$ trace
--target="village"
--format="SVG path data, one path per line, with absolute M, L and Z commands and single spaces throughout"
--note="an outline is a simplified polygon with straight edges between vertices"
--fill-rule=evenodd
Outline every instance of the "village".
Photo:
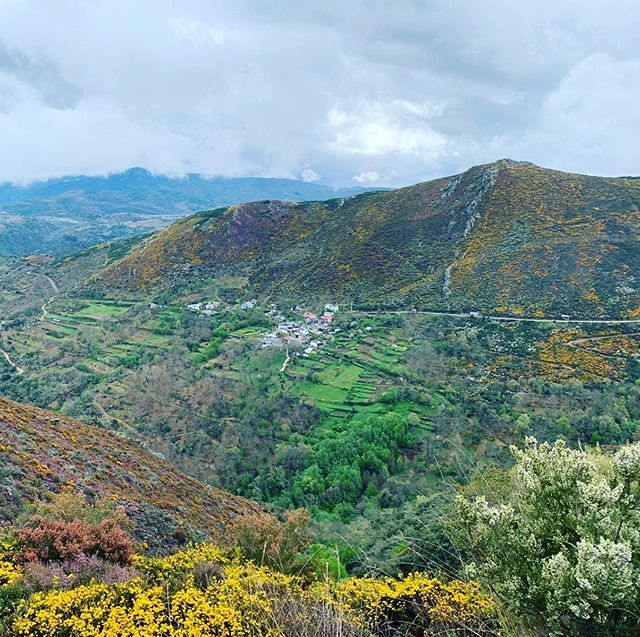
M 274 304 L 270 305 L 263 314 L 274 322 L 275 329 L 264 336 L 260 344 L 260 348 L 284 348 L 293 350 L 290 354 L 307 358 L 326 341 L 331 339 L 340 330 L 331 326 L 340 308 L 337 304 L 327 303 L 321 312 L 317 313 L 306 309 L 299 305 L 293 306 L 287 316 Z M 216 314 L 223 309 L 220 301 L 209 301 L 189 304 L 187 308 L 192 311 L 208 316 Z M 257 299 L 251 299 L 240 304 L 240 310 L 254 310 L 258 305 Z
M 277 323 L 276 329 L 263 338 L 261 344 L 262 348 L 276 347 L 299 348 L 292 354 L 304 357 L 308 357 L 321 346 L 322 342 L 333 337 L 334 333 L 339 332 L 339 328 L 332 329 L 331 325 L 339 309 L 339 305 L 327 304 L 320 315 L 299 306 L 292 308 L 292 313 L 300 317 L 298 320 L 285 318 L 278 310 L 276 306 L 272 305 L 265 315 L 273 318 Z

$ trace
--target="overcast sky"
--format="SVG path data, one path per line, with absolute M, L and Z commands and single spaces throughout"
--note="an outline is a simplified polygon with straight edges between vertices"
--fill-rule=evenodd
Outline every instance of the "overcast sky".
M 606 175 L 640 174 L 640 2 L 636 0 L 562 0 L 316 1 L 239 0 L 217 1 L 109 0 L 0 0 L 0 180 L 27 181 L 71 174 L 102 174 L 140 165 L 159 173 L 201 172 L 206 174 L 295 177 L 337 185 L 400 185 L 463 170 L 471 165 L 509 157 L 564 170 Z

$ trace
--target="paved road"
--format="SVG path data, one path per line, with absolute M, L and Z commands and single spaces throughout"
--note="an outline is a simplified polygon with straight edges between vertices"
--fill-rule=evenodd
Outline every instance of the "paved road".
M 468 313 L 458 313 L 439 311 L 417 311 L 409 310 L 369 311 L 351 310 L 355 314 L 414 314 L 436 316 L 442 316 L 458 318 L 471 318 L 509 322 L 563 323 L 572 324 L 640 324 L 640 318 L 636 319 L 598 319 L 570 318 L 566 319 L 560 318 L 509 317 L 481 314 L 475 317 Z

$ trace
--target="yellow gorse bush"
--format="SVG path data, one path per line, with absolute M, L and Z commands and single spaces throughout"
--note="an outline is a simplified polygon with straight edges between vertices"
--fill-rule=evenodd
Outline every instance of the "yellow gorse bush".
M 15 565 L 11 562 L 3 559 L 0 556 L 0 586 L 12 585 L 22 577 L 22 569 Z
M 475 584 L 459 582 L 443 583 L 416 573 L 403 580 L 364 578 L 353 578 L 340 583 L 309 586 L 300 578 L 281 574 L 228 556 L 215 546 L 201 544 L 162 558 L 136 557 L 134 562 L 139 575 L 125 583 L 110 585 L 98 583 L 67 590 L 56 589 L 34 594 L 19 607 L 11 635 L 18 637 L 280 637 L 293 634 L 283 623 L 283 607 L 294 605 L 304 611 L 321 602 L 329 602 L 356 626 L 372 630 L 386 623 L 393 614 L 407 613 L 414 604 L 424 608 L 421 625 L 455 626 L 479 621 L 491 612 L 491 604 Z
M 457 581 L 447 582 L 418 573 L 414 573 L 401 580 L 389 578 L 354 578 L 348 579 L 338 585 L 335 591 L 335 596 L 339 604 L 353 614 L 362 625 L 374 630 L 380 625 L 411 616 L 412 620 L 426 627 L 438 625 L 445 626 L 457 626 L 470 625 L 484 618 L 489 618 L 493 610 L 493 604 L 490 598 L 481 591 L 478 583 Z
M 137 570 L 155 580 L 161 580 L 188 573 L 200 564 L 210 563 L 220 565 L 226 565 L 229 561 L 224 552 L 216 546 L 202 543 L 193 546 L 165 557 L 151 557 L 139 555 L 133 557 L 133 564 Z

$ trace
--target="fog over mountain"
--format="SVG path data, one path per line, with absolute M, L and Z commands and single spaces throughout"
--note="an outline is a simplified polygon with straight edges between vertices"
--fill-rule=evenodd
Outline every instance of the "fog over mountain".
M 102 0 L 90 3 L 9 0 L 0 3 L 0 181 L 26 181 L 79 174 L 107 174 L 140 165 L 157 173 L 289 177 L 337 185 L 404 185 L 465 170 L 469 166 L 508 157 L 566 171 L 609 176 L 640 173 L 638 152 L 640 79 L 640 7 L 632 0 L 614 2 L 527 0 L 513 4 L 504 0 L 397 3 L 331 0 L 320 3 L 190 1 L 179 3 L 158 0 L 152 12 L 142 0 Z

